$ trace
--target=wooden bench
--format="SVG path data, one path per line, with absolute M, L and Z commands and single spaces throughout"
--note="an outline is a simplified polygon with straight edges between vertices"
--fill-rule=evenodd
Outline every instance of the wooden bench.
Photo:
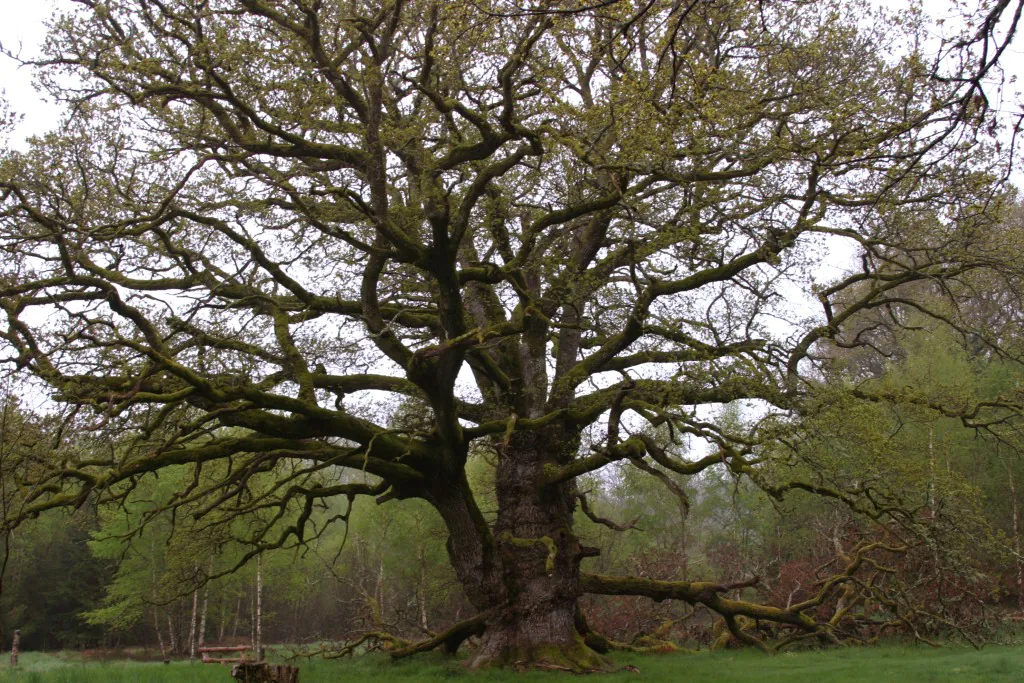
M 248 659 L 255 660 L 257 657 L 248 658 L 240 654 L 236 657 L 230 658 L 209 657 L 210 653 L 225 653 L 234 652 L 241 653 L 253 650 L 249 645 L 241 645 L 239 646 L 207 647 L 199 648 L 203 663 L 241 663 Z

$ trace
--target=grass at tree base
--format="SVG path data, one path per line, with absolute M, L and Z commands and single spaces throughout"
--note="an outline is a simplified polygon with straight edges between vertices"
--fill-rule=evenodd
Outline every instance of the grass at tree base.
M 616 656 L 617 665 L 638 667 L 639 675 L 629 671 L 588 676 L 587 681 L 616 681 L 726 683 L 733 681 L 784 682 L 849 682 L 872 681 L 876 683 L 915 681 L 962 683 L 1000 681 L 1020 681 L 1024 675 L 1024 646 L 991 646 L 979 651 L 957 647 L 941 648 L 883 646 L 867 648 L 786 653 L 771 657 L 752 651 L 686 654 Z M 6 656 L 0 662 L 0 681 L 15 683 L 205 683 L 229 683 L 229 666 L 183 662 L 161 663 L 117 661 L 83 663 L 72 654 L 23 653 L 19 671 L 8 670 Z M 462 664 L 431 654 L 395 662 L 379 655 L 332 661 L 315 660 L 299 661 L 302 683 L 363 683 L 367 680 L 428 681 L 459 679 L 469 682 L 576 680 L 574 676 L 557 672 L 467 671 Z

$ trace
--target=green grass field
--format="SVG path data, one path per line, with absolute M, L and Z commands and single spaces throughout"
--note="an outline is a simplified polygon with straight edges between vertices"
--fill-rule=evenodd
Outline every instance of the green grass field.
M 957 682 L 1024 681 L 1024 647 L 991 646 L 979 652 L 972 649 L 880 646 L 871 648 L 790 653 L 769 657 L 753 651 L 621 657 L 616 661 L 638 667 L 640 674 L 625 672 L 587 677 L 586 681 L 671 681 L 728 683 L 734 681 L 795 682 Z M 72 654 L 23 653 L 19 671 L 7 669 L 6 655 L 0 662 L 0 681 L 15 683 L 124 683 L 231 682 L 228 666 L 176 662 L 172 664 L 110 661 L 84 664 Z M 369 680 L 428 681 L 459 679 L 468 683 L 481 682 L 577 680 L 573 676 L 557 673 L 466 672 L 461 665 L 430 655 L 394 663 L 376 656 L 340 661 L 300 661 L 302 683 L 365 683 Z

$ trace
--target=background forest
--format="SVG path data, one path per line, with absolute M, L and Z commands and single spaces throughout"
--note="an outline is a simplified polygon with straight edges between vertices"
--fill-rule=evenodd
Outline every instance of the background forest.
M 204 643 L 351 643 L 373 633 L 375 644 L 419 640 L 473 613 L 445 557 L 446 532 L 435 510 L 418 500 L 377 503 L 364 496 L 308 511 L 316 536 L 301 546 L 272 550 L 252 560 L 247 525 L 266 522 L 243 517 L 225 522 L 225 509 L 168 510 L 166 502 L 189 490 L 189 480 L 218 475 L 183 465 L 140 480 L 124 505 L 49 511 L 11 532 L 5 540 L 0 622 L 5 633 L 20 629 L 24 648 L 41 650 L 149 645 L 182 657 Z M 970 308 L 1003 338 L 1001 353 L 906 307 L 865 313 L 857 324 L 858 335 L 871 342 L 848 352 L 836 345 L 818 348 L 831 372 L 820 378 L 825 398 L 801 428 L 802 442 L 779 445 L 800 452 L 802 466 L 812 465 L 820 482 L 856 477 L 929 519 L 937 548 L 898 559 L 900 566 L 879 567 L 874 576 L 899 575 L 888 590 L 926 610 L 942 602 L 976 626 L 958 634 L 978 643 L 1001 622 L 1024 613 L 1019 486 L 1024 474 L 1014 422 L 977 429 L 961 416 L 946 417 L 939 405 L 973 405 L 1020 391 L 1020 368 L 1005 355 L 1019 344 L 1018 308 L 994 290 L 981 290 Z M 875 530 L 873 521 L 842 502 L 798 492 L 776 500 L 721 465 L 689 477 L 669 472 L 653 476 L 627 464 L 583 481 L 577 517 L 581 538 L 606 550 L 589 562 L 589 571 L 685 579 L 696 576 L 736 585 L 735 594 L 783 606 L 808 599 Z M 587 596 L 584 607 L 591 627 L 623 646 L 644 650 L 672 647 L 671 643 L 702 647 L 726 644 L 716 618 L 705 609 L 635 597 Z M 92 442 L 89 434 L 65 435 L 55 419 L 29 413 L 9 394 L 3 406 L 2 454 L 6 460 L 48 450 L 60 439 L 86 451 L 118 446 Z M 495 454 L 480 450 L 471 457 L 470 481 L 490 516 Z M 757 406 L 732 404 L 709 418 L 723 426 L 757 420 Z M 922 621 L 903 634 L 920 638 L 957 636 L 945 621 Z M 887 403 L 850 400 L 858 386 L 892 397 Z M 396 422 L 414 422 L 422 408 L 411 401 L 396 412 Z M 685 460 L 700 456 L 672 444 L 667 433 L 652 435 Z M 915 584 L 913 562 L 932 563 Z M 261 495 L 257 478 L 248 487 L 250 497 Z M 959 563 L 944 573 L 940 564 Z

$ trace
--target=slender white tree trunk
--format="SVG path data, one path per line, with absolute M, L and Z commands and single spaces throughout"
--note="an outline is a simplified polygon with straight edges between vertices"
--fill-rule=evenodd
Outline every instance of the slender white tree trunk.
M 253 651 L 257 653 L 256 646 L 256 608 L 255 591 L 250 591 L 250 645 Z
M 423 545 L 421 543 L 418 548 L 419 574 L 419 584 L 417 588 L 417 598 L 419 613 L 420 628 L 426 634 L 430 633 L 427 616 L 426 598 L 427 584 L 427 577 L 425 553 Z
M 1024 615 L 1024 562 L 1021 555 L 1021 537 L 1018 493 L 1014 476 L 1008 462 L 1004 458 L 1003 463 L 1006 470 L 1011 497 L 1013 545 L 1016 574 L 1016 580 L 1018 595 L 1018 609 Z
M 12 642 L 12 647 L 10 657 L 10 664 L 11 668 L 17 668 L 18 664 L 20 648 L 20 630 L 15 630 Z
M 220 601 L 220 612 L 217 630 L 217 644 L 223 644 L 227 625 L 230 615 L 226 601 L 222 598 Z
M 930 477 L 928 487 L 928 506 L 933 519 L 936 513 L 935 487 L 936 467 L 936 458 L 934 445 L 935 433 L 934 421 L 929 427 L 929 435 L 928 446 L 930 469 Z
M 255 637 L 254 648 L 257 659 L 262 661 L 262 556 L 257 554 L 256 596 L 255 625 Z
M 171 652 L 177 655 L 178 647 L 175 632 L 171 616 L 172 615 L 168 614 L 167 619 L 169 634 Z
M 234 615 L 234 619 L 232 633 L 232 638 L 237 637 L 238 628 L 243 594 L 239 592 L 236 608 Z
M 384 571 L 383 553 L 379 559 L 378 563 L 379 567 L 375 589 L 375 598 L 378 606 L 380 617 L 380 622 L 382 626 L 383 624 L 385 612 L 384 593 Z
M 194 589 L 192 596 L 192 605 L 188 639 L 189 659 L 195 661 L 196 655 L 196 631 L 198 611 L 198 589 Z
M 166 660 L 168 658 L 159 623 L 159 618 L 156 606 L 157 578 L 157 574 L 155 565 L 151 564 L 151 595 L 153 602 L 152 612 L 155 632 L 157 637 L 162 659 Z M 150 556 L 155 557 L 155 541 L 151 539 L 151 547 Z
M 200 621 L 198 635 L 198 647 L 201 648 L 205 645 L 205 633 L 207 621 L 209 598 L 209 589 L 210 591 L 209 581 L 205 584 L 200 615 Z M 212 572 L 212 562 L 211 565 L 211 569 L 208 575 Z
M 158 613 L 155 607 L 152 610 L 153 621 L 162 659 L 167 659 L 167 654 L 159 623 Z

